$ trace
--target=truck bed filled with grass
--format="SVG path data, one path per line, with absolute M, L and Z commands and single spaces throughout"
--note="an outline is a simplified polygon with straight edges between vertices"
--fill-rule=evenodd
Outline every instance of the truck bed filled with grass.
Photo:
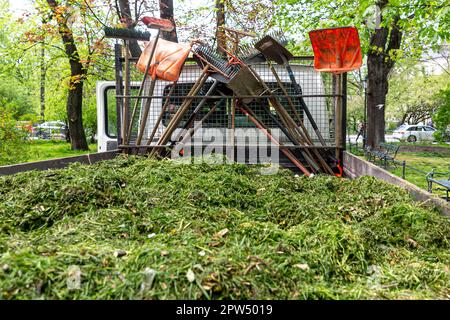
M 274 175 L 263 175 L 259 167 L 237 165 L 180 164 L 170 160 L 161 161 L 122 157 L 90 166 L 74 165 L 67 169 L 42 172 L 28 172 L 0 178 L 0 299 L 356 299 L 387 299 L 450 298 L 449 249 L 450 221 L 437 212 L 413 202 L 405 191 L 371 177 L 348 180 L 328 176 L 296 177 L 292 172 L 283 170 Z

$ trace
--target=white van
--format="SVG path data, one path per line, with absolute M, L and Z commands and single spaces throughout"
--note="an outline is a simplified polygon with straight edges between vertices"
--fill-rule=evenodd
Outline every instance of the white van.
M 302 89 L 305 102 L 316 122 L 323 137 L 329 146 L 334 145 L 334 106 L 332 98 L 323 95 L 332 93 L 325 90 L 331 87 L 331 79 L 324 80 L 325 75 L 315 72 L 312 66 L 291 64 L 296 78 Z M 97 107 L 98 137 L 98 152 L 104 152 L 110 150 L 117 149 L 117 133 L 116 112 L 115 81 L 102 81 L 97 83 Z M 183 99 L 174 97 L 186 95 L 201 73 L 200 68 L 195 64 L 186 64 L 179 79 L 169 104 L 174 108 L 169 107 L 157 131 L 154 141 L 155 142 L 167 124 L 171 115 Z M 231 98 L 226 98 L 216 110 L 214 114 L 203 124 L 202 128 L 197 134 L 202 135 L 206 142 L 211 140 L 218 132 L 226 136 L 225 130 L 230 127 L 231 110 L 230 106 Z M 151 105 L 143 138 L 143 145 L 150 136 L 162 107 L 163 101 L 162 96 L 166 97 L 172 83 L 164 81 L 157 81 Z M 282 95 L 275 78 L 266 64 L 257 64 L 253 68 L 276 94 Z M 245 115 L 236 112 L 235 121 L 236 128 L 247 128 L 247 134 L 254 132 L 255 137 L 261 134 L 248 119 Z M 283 66 L 274 65 L 281 80 L 290 94 L 295 94 L 287 72 Z M 284 143 L 288 142 L 287 138 L 273 123 L 269 123 L 271 134 L 279 139 Z M 309 121 L 304 117 L 306 126 L 314 141 L 318 141 Z M 207 110 L 213 102 L 221 99 L 209 99 L 205 106 Z M 281 103 L 288 109 L 287 101 L 283 101 L 284 98 L 279 98 Z M 131 86 L 138 88 L 139 82 L 133 82 Z M 197 99 L 192 106 L 193 109 L 201 99 Z M 257 102 L 249 107 L 258 109 Z M 140 113 L 136 123 L 141 121 L 142 116 Z M 303 117 L 303 112 L 298 106 L 298 111 Z M 176 137 L 178 133 L 176 129 L 172 137 Z M 210 78 L 211 84 L 214 79 Z M 133 100 L 131 106 L 135 105 Z

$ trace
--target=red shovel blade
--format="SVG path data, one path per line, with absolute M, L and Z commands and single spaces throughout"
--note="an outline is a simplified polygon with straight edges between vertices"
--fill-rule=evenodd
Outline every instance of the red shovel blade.
M 354 70 L 360 68 L 362 64 L 362 57 L 360 43 L 357 29 L 354 27 L 342 27 L 336 28 L 314 30 L 309 33 L 314 53 L 314 67 L 316 71 L 327 72 L 331 72 L 338 74 Z
M 170 20 L 151 17 L 146 16 L 141 19 L 141 20 L 148 28 L 155 29 L 160 29 L 161 31 L 165 31 L 169 32 L 173 30 L 174 29 L 174 25 L 173 24 Z

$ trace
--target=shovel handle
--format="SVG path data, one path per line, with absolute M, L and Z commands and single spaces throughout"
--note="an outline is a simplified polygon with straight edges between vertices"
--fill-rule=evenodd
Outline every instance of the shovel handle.
M 301 107 L 304 111 L 320 142 L 323 146 L 326 146 L 326 143 L 323 137 L 320 132 L 318 127 L 303 98 L 304 97 L 298 97 L 300 104 Z M 297 82 L 295 78 L 294 74 L 290 65 L 286 58 L 282 56 L 284 64 L 292 84 L 293 84 L 294 89 L 298 95 L 302 95 L 302 91 L 301 87 Z
M 279 147 L 282 147 L 279 141 L 276 140 L 265 128 L 242 107 L 238 107 L 255 125 L 255 126 L 263 132 L 271 141 Z M 290 151 L 283 148 L 281 148 L 281 151 L 290 159 L 292 163 L 302 171 L 305 175 L 309 177 L 311 174 L 295 157 Z

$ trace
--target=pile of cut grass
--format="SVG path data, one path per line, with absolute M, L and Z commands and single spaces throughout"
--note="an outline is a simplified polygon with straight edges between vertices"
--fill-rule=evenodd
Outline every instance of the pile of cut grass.
M 290 171 L 281 170 L 277 175 L 262 175 L 260 168 L 241 165 L 181 164 L 168 160 L 159 161 L 129 157 L 121 157 L 90 166 L 74 165 L 67 169 L 42 172 L 28 172 L 0 178 L 0 299 L 305 299 L 388 299 L 449 298 L 449 220 L 435 211 L 420 206 L 412 201 L 404 190 L 370 177 L 349 180 L 326 176 L 296 177 Z

